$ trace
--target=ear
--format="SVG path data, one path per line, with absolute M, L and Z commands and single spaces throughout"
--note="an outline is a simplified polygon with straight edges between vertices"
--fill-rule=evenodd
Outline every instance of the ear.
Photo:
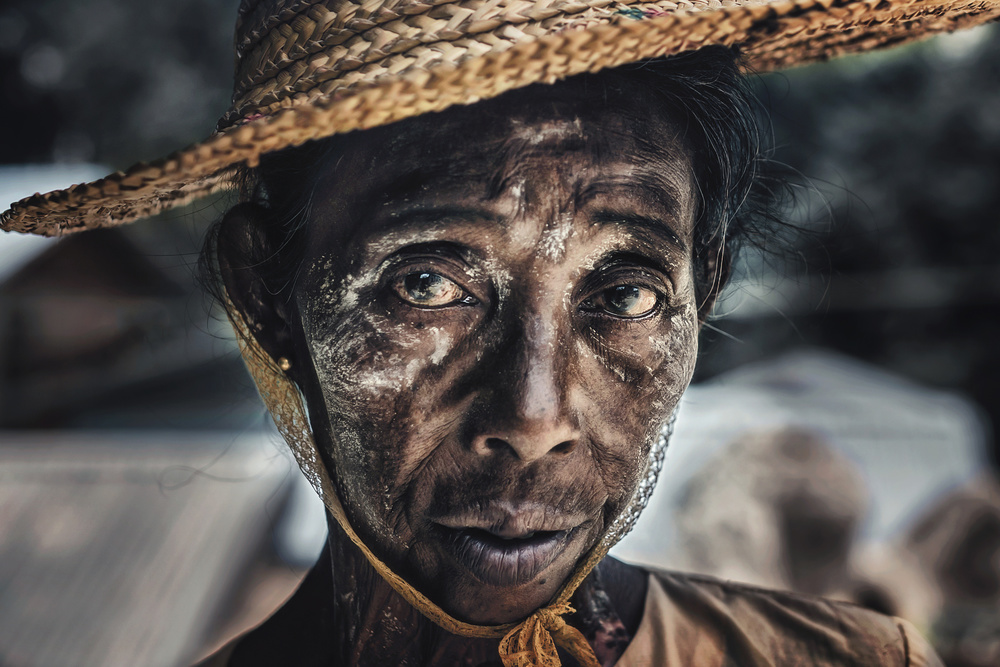
M 731 275 L 731 267 L 730 253 L 723 242 L 711 244 L 706 252 L 705 259 L 700 263 L 700 275 L 697 276 L 698 284 L 703 287 L 698 308 L 698 315 L 699 325 L 704 323 L 710 314 L 719 295 L 728 282 Z
M 294 307 L 287 292 L 279 286 L 267 284 L 267 268 L 275 262 L 276 254 L 266 230 L 267 210 L 256 204 L 242 203 L 229 210 L 221 222 L 217 234 L 216 248 L 219 271 L 226 291 L 233 305 L 242 315 L 252 334 L 265 352 L 275 360 L 283 357 L 293 360 L 292 320 Z

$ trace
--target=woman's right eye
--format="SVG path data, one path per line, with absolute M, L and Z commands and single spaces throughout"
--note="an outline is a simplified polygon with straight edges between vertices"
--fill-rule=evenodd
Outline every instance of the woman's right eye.
M 418 307 L 429 308 L 438 308 L 461 304 L 471 304 L 476 303 L 476 299 L 454 281 L 440 274 L 429 271 L 416 271 L 404 275 L 394 281 L 392 287 L 397 296 L 405 302 Z

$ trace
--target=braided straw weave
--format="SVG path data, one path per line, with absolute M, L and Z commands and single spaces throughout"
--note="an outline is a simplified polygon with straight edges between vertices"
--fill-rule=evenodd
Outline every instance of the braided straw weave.
M 261 154 L 340 133 L 370 128 L 460 104 L 469 104 L 520 87 L 716 44 L 742 47 L 753 69 L 764 71 L 902 43 L 931 34 L 984 23 L 1000 18 L 1000 0 L 661 0 L 653 2 L 595 0 L 244 0 L 237 25 L 234 103 L 210 138 L 154 162 L 139 164 L 95 182 L 21 200 L 0 216 L 0 226 L 6 230 L 53 236 L 85 229 L 117 225 L 166 210 L 228 186 L 235 167 L 256 165 Z

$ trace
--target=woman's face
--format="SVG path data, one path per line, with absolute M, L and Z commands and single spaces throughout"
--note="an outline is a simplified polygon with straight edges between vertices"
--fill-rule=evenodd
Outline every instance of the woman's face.
M 640 90 L 607 101 L 572 86 L 557 91 L 520 94 L 351 136 L 323 169 L 309 209 L 307 253 L 294 295 L 303 342 L 316 375 L 304 383 L 318 441 L 328 454 L 352 524 L 376 553 L 449 612 L 473 623 L 499 623 L 521 618 L 549 600 L 580 559 L 627 504 L 644 470 L 651 443 L 689 382 L 695 363 L 699 322 L 691 249 L 696 196 L 688 152 L 669 120 L 653 115 Z

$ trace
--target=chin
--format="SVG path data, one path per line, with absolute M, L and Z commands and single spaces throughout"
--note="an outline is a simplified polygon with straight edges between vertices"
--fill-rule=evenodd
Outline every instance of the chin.
M 475 581 L 470 581 L 456 587 L 443 606 L 449 613 L 457 618 L 473 624 L 482 625 L 497 625 L 514 622 L 519 622 L 550 602 L 557 592 L 562 580 L 569 573 L 570 567 L 563 576 L 543 577 L 538 580 L 522 586 L 507 587 L 487 586 Z

